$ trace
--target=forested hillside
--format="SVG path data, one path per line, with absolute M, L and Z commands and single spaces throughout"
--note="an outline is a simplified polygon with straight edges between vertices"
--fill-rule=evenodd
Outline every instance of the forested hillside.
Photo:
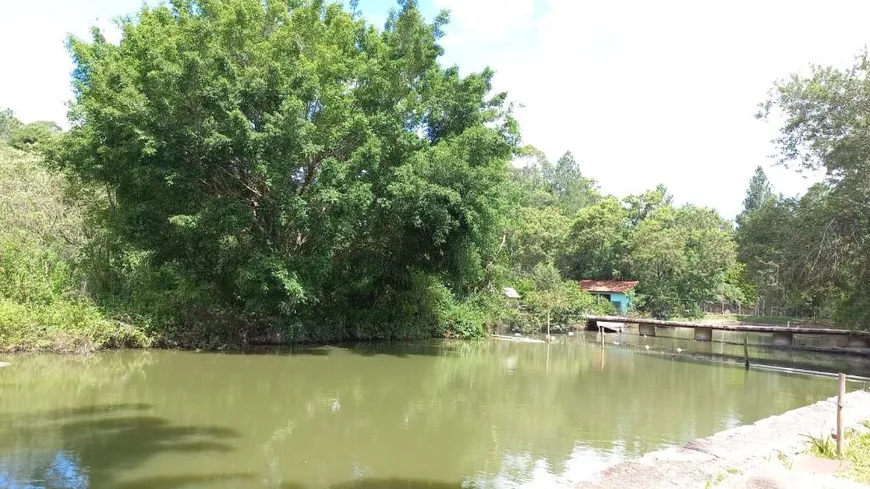
M 21 124 L 10 111 L 0 112 L 0 308 L 2 349 L 83 349 L 146 344 L 214 348 L 255 343 L 480 336 L 494 330 L 538 332 L 550 321 L 556 328 L 580 320 L 585 313 L 613 313 L 612 306 L 578 290 L 579 279 L 637 279 L 636 312 L 661 317 L 699 317 L 702 302 L 788 308 L 794 314 L 835 317 L 844 325 L 864 327 L 867 215 L 865 98 L 869 92 L 864 64 L 849 72 L 819 68 L 809 80 L 795 78 L 778 86 L 764 109 L 779 107 L 790 117 L 780 140 L 784 161 L 828 169 L 830 179 L 796 200 L 775 195 L 761 170 L 753 178 L 737 228 L 712 209 L 676 204 L 664 186 L 624 198 L 605 195 L 568 152 L 554 163 L 535 148 L 524 146 L 506 94 L 492 92 L 492 71 L 465 75 L 439 63 L 446 14 L 426 23 L 413 1 L 404 1 L 379 31 L 352 10 L 318 2 L 223 0 L 148 7 L 124 21 L 122 42 L 112 45 L 96 30 L 90 40 L 72 38 L 74 100 L 66 133 L 53 123 Z M 504 297 L 502 287 L 515 287 L 522 296 L 518 303 Z

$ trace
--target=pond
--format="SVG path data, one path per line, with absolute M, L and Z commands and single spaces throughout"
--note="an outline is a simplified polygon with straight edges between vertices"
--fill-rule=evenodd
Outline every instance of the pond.
M 12 364 L 0 370 L 0 487 L 158 489 L 206 488 L 495 488 L 568 486 L 613 463 L 834 396 L 837 382 L 829 378 L 743 368 L 733 362 L 697 361 L 705 352 L 690 353 L 694 342 L 683 342 L 683 353 L 671 351 L 678 340 L 638 338 L 621 342 L 610 334 L 602 347 L 595 335 L 578 335 L 550 345 L 501 341 L 417 343 L 263 350 L 240 355 L 166 351 L 117 351 L 86 357 L 31 355 L 3 358 Z

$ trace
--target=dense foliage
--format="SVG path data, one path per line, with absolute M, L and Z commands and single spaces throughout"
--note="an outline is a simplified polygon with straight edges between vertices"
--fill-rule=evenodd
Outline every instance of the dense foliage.
M 311 341 L 442 336 L 474 337 L 496 327 L 536 332 L 544 307 L 562 327 L 598 304 L 560 277 L 555 288 L 515 274 L 506 241 L 515 221 L 509 211 L 522 196 L 511 181 L 507 163 L 515 156 L 518 133 L 504 94 L 491 94 L 491 71 L 463 76 L 438 64 L 445 14 L 426 24 L 413 1 L 402 1 L 381 32 L 338 5 L 315 2 L 224 0 L 184 2 L 150 8 L 124 20 L 122 42 L 112 45 L 96 29 L 90 41 L 70 38 L 69 46 L 76 64 L 70 130 L 59 137 L 53 123 L 21 124 L 8 109 L 0 119 L 0 144 L 47 157 L 51 173 L 35 158 L 9 148 L 15 162 L 26 161 L 32 171 L 19 174 L 25 180 L 50 179 L 33 211 L 22 212 L 21 180 L 9 180 L 7 236 L 4 247 L 3 348 L 52 348 L 49 341 L 65 335 L 63 318 L 87 317 L 86 323 L 131 334 L 135 342 L 115 334 L 89 344 L 93 348 L 154 340 L 159 344 L 210 347 L 268 341 Z M 502 285 L 519 286 L 528 297 L 523 308 L 503 297 Z M 566 158 L 547 176 L 557 183 L 575 168 Z M 89 308 L 84 316 L 66 312 L 66 303 Z M 555 310 L 540 300 L 561 290 Z M 576 195 L 571 186 L 556 189 L 556 195 Z M 542 261 L 532 256 L 529 273 Z
M 538 151 L 526 150 L 527 158 L 523 167 L 514 170 L 514 180 L 523 197 L 510 244 L 516 274 L 534 273 L 537 263 L 550 263 L 558 267 L 563 277 L 571 280 L 596 279 L 639 280 L 636 305 L 639 311 L 659 317 L 700 316 L 702 302 L 743 303 L 747 299 L 740 286 L 739 268 L 731 224 L 712 210 L 690 206 L 674 207 L 671 197 L 663 185 L 643 194 L 620 199 L 601 195 L 596 182 L 583 176 L 572 156 L 566 153 L 554 167 Z
M 747 264 L 747 272 L 769 306 L 783 308 L 808 316 L 833 317 L 842 325 L 867 328 L 870 323 L 870 250 L 866 248 L 870 234 L 870 183 L 870 127 L 866 124 L 870 105 L 870 62 L 866 52 L 857 58 L 854 66 L 844 70 L 831 67 L 813 67 L 808 75 L 794 75 L 776 84 L 768 101 L 762 104 L 761 117 L 775 111 L 784 118 L 781 134 L 775 142 L 779 148 L 782 164 L 810 170 L 823 170 L 826 175 L 825 181 L 812 187 L 801 198 L 787 198 L 773 194 L 761 170 L 754 176 L 740 219 L 740 254 Z
M 837 318 L 844 325 L 867 325 L 870 296 L 866 242 L 870 229 L 866 110 L 870 89 L 866 55 L 849 71 L 817 67 L 808 78 L 796 76 L 777 85 L 762 112 L 777 108 L 787 116 L 778 143 L 785 161 L 827 171 L 828 179 L 797 199 L 777 196 L 760 168 L 753 177 L 736 228 L 711 209 L 676 204 L 664 186 L 623 198 L 604 195 L 569 152 L 552 164 L 540 150 L 522 146 L 506 95 L 491 92 L 491 71 L 460 76 L 459 69 L 438 64 L 446 13 L 427 24 L 413 0 L 402 0 L 381 31 L 339 5 L 317 1 L 179 0 L 122 20 L 122 41 L 112 45 L 95 29 L 91 40 L 69 39 L 75 65 L 69 132 L 50 122 L 21 123 L 10 110 L 0 111 L 0 326 L 4 348 L 89 349 L 115 345 L 162 344 L 213 348 L 247 343 L 478 336 L 492 330 L 535 332 L 576 326 L 587 313 L 614 313 L 612 304 L 579 291 L 579 279 L 637 280 L 635 312 L 661 317 L 700 317 L 702 303 L 754 305 L 762 311 Z M 515 287 L 521 299 L 507 299 L 502 287 Z
M 0 145 L 0 350 L 89 351 L 98 348 L 117 346 L 141 346 L 149 344 L 147 338 L 139 331 L 118 321 L 109 320 L 88 295 L 82 270 L 75 265 L 82 245 L 86 239 L 83 208 L 64 199 L 63 180 L 42 167 L 35 156 Z
M 461 303 L 486 283 L 483 266 L 497 250 L 505 208 L 506 165 L 513 155 L 517 133 L 503 94 L 491 94 L 491 71 L 464 76 L 437 63 L 444 14 L 428 25 L 412 1 L 402 2 L 381 32 L 335 3 L 242 0 L 181 2 L 142 10 L 136 18 L 125 21 L 120 45 L 109 44 L 97 31 L 90 42 L 73 38 L 69 44 L 75 60 L 73 126 L 51 160 L 87 184 L 108 191 L 101 223 L 123 253 L 135 257 L 144 281 L 161 285 L 160 295 L 173 295 L 172 317 L 159 320 L 189 328 L 218 324 L 245 337 L 279 335 L 294 339 L 414 337 L 440 333 L 444 304 Z M 119 289 L 118 284 L 105 279 L 103 288 Z

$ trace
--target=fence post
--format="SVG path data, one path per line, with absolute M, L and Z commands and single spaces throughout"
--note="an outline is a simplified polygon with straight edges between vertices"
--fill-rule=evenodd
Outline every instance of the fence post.
M 839 373 L 838 378 L 838 395 L 837 406 L 836 429 L 836 449 L 838 458 L 842 458 L 843 440 L 843 417 L 844 399 L 846 387 L 846 375 L 843 373 Z
M 750 365 L 750 363 L 748 351 L 748 333 L 744 333 L 744 349 L 745 369 L 749 371 Z

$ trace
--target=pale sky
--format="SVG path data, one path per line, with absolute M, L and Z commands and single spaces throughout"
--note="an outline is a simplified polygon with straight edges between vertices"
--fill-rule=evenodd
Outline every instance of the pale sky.
M 777 190 L 790 196 L 803 192 L 810 182 L 790 170 L 772 168 L 770 139 L 776 135 L 777 124 L 754 119 L 753 114 L 775 80 L 806 69 L 810 63 L 848 66 L 854 55 L 870 42 L 870 2 L 863 0 L 754 0 L 705 1 L 689 0 L 421 0 L 422 9 L 431 17 L 440 9 L 452 10 L 452 21 L 443 40 L 446 64 L 457 64 L 464 73 L 490 66 L 496 71 L 496 86 L 524 107 L 517 112 L 525 143 L 537 146 L 554 160 L 567 150 L 572 151 L 585 174 L 599 180 L 603 191 L 623 196 L 666 184 L 678 201 L 713 207 L 729 218 L 739 212 L 749 178 L 758 164 L 764 166 Z M 111 29 L 112 18 L 137 11 L 142 0 L 45 0 L 38 2 L 0 0 L 0 107 L 11 107 L 23 121 L 46 120 L 65 121 L 65 102 L 71 98 L 69 79 L 71 64 L 63 44 L 67 32 L 86 36 L 91 24 Z M 379 27 L 394 2 L 387 0 L 359 0 L 362 11 Z

